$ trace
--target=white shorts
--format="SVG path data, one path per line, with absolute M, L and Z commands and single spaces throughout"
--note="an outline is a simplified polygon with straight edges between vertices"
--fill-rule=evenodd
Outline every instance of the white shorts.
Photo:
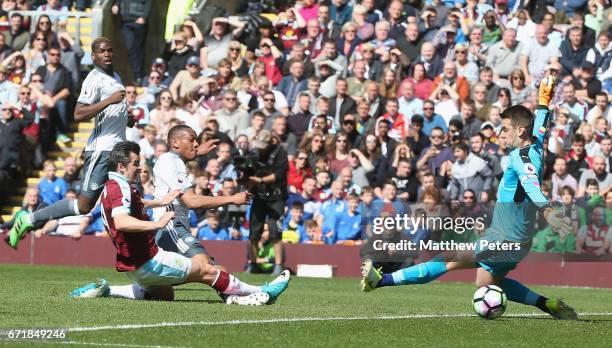
M 145 289 L 150 288 L 167 285 L 177 285 L 185 282 L 191 270 L 191 260 L 177 253 L 169 252 L 159 248 L 158 253 L 151 259 L 134 271 L 125 273 L 131 280 Z

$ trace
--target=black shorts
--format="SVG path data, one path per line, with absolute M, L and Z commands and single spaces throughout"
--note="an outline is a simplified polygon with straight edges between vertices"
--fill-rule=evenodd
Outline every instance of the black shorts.
M 188 228 L 183 225 L 172 220 L 168 224 L 166 228 L 158 230 L 156 237 L 156 244 L 165 251 L 174 252 L 189 258 L 199 254 L 209 255 L 207 251 L 204 247 L 191 233 Z

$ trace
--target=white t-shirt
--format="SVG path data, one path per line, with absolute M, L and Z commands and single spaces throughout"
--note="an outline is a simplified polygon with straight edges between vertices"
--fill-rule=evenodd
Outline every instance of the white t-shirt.
M 126 130 L 128 117 L 127 112 L 127 102 L 124 98 L 123 102 L 109 105 L 95 116 L 95 127 L 88 140 L 85 151 L 111 151 L 114 145 L 119 142 L 126 140 Z M 119 76 L 115 73 L 113 78 L 98 68 L 94 68 L 87 76 L 83 82 L 80 95 L 79 94 L 78 103 L 86 105 L 92 105 L 110 97 L 116 91 L 124 90 L 124 87 Z
M 194 185 L 192 180 L 188 172 L 184 161 L 176 154 L 172 152 L 168 152 L 161 155 L 156 162 L 153 169 L 154 179 L 154 190 L 153 195 L 155 200 L 160 200 L 170 192 L 177 189 L 183 192 Z M 175 214 L 175 220 L 189 228 L 189 208 L 182 202 L 180 198 L 176 198 L 173 202 L 171 206 Z M 168 210 L 164 207 L 153 209 L 153 219 L 156 221 Z

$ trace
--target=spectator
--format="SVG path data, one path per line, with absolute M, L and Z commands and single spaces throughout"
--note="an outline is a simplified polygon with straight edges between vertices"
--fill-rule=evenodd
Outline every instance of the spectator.
M 434 127 L 430 136 L 431 146 L 423 150 L 419 159 L 417 162 L 417 169 L 421 169 L 427 166 L 433 173 L 438 174 L 443 163 L 449 161 L 453 162 L 453 152 L 444 143 L 444 131 L 438 127 Z
M 560 62 L 563 68 L 561 76 L 569 77 L 579 75 L 581 64 L 585 61 L 588 48 L 585 43 L 583 37 L 582 29 L 578 27 L 573 27 L 568 30 L 568 38 L 562 42 L 560 47 L 561 57 Z
M 322 239 L 321 232 L 317 223 L 315 220 L 310 219 L 305 221 L 304 224 L 305 235 L 302 243 L 309 244 L 321 244 L 323 243 Z
M 20 51 L 24 49 L 29 40 L 29 35 L 28 31 L 24 29 L 23 24 L 23 16 L 18 13 L 13 13 L 10 18 L 10 29 L 4 32 L 5 41 L 5 45 L 11 48 L 15 51 Z M 3 45 L 0 45 L 0 51 L 4 50 Z M 0 56 L 3 54 L 0 52 Z
M 201 50 L 205 51 L 206 65 L 209 68 L 216 68 L 220 60 L 227 56 L 230 44 L 233 39 L 240 36 L 246 26 L 246 22 L 239 21 L 232 18 L 217 17 L 213 19 L 211 33 L 204 39 L 205 45 Z M 230 26 L 234 28 L 230 33 Z
M 59 45 L 61 49 L 61 58 L 60 63 L 71 73 L 72 81 L 72 85 L 75 86 L 79 83 L 80 79 L 80 66 L 81 60 L 84 56 L 84 52 L 80 45 L 72 38 L 68 32 L 63 31 L 58 34 Z
M 598 40 L 594 47 L 590 48 L 587 53 L 586 60 L 594 65 L 596 78 L 603 81 L 604 73 L 609 70 L 612 59 L 612 47 L 610 44 L 610 38 L 608 32 L 603 31 L 598 34 Z
M 458 99 L 462 102 L 465 102 L 469 96 L 469 82 L 462 76 L 458 76 L 456 64 L 448 60 L 444 66 L 444 72 L 440 75 L 436 76 L 433 82 L 433 92 L 429 99 L 434 99 L 442 86 L 446 86 L 448 91 L 452 90 L 457 96 L 450 96 L 454 99 Z
M 367 41 L 373 37 L 374 31 L 374 27 L 373 23 L 368 22 L 367 19 L 368 9 L 362 4 L 356 4 L 353 9 L 352 16 L 352 21 L 357 27 L 357 38 L 362 41 Z
M 197 57 L 196 52 L 191 47 L 187 45 L 187 40 L 182 32 L 178 32 L 173 35 L 171 43 L 166 44 L 165 50 L 162 55 L 162 57 L 167 63 L 167 70 L 170 77 L 174 79 L 177 75 L 179 71 L 183 70 L 187 66 L 187 62 L 190 57 Z
M 215 115 L 220 125 L 219 130 L 227 134 L 232 139 L 233 139 L 248 127 L 249 117 L 248 113 L 244 109 L 240 108 L 237 99 L 237 95 L 235 91 L 231 90 L 227 90 L 223 96 L 223 108 L 217 112 Z
M 304 181 L 306 177 L 311 177 L 313 174 L 312 170 L 309 165 L 308 160 L 308 154 L 304 151 L 299 151 L 296 156 L 293 160 L 289 161 L 289 170 L 287 175 L 288 179 L 289 191 L 295 193 L 302 192 L 303 186 Z
M 297 138 L 302 137 L 303 134 L 307 132 L 308 128 L 312 115 L 310 112 L 310 97 L 307 93 L 303 92 L 298 96 L 299 110 L 297 113 L 293 113 L 287 120 L 287 126 L 288 132 L 294 134 Z
M 543 24 L 538 24 L 535 29 L 535 37 L 525 42 L 519 60 L 520 66 L 525 78 L 525 83 L 529 85 L 536 85 L 537 83 L 536 78 L 543 75 L 546 66 L 550 63 L 557 63 L 561 54 L 555 42 L 551 41 L 548 37 L 548 32 L 546 26 Z
M 467 44 L 460 44 L 454 47 L 457 75 L 462 76 L 471 84 L 478 82 L 478 67 L 475 62 L 468 60 L 468 51 L 469 49 Z
M 499 41 L 502 36 L 506 32 L 501 28 L 502 23 L 499 22 L 498 18 L 499 18 L 493 10 L 490 10 L 485 13 L 484 18 L 483 35 L 482 42 L 487 45 L 492 46 Z M 512 29 L 514 32 L 516 35 L 516 29 Z
M 283 65 L 282 70 L 283 77 L 291 74 L 290 69 L 294 62 L 303 62 L 303 76 L 308 79 L 314 76 L 315 70 L 313 62 L 309 59 L 306 53 L 306 48 L 304 44 L 300 42 L 293 45 L 289 54 L 286 60 Z
M 367 85 L 366 90 L 366 94 L 364 98 L 364 101 L 369 104 L 369 114 L 372 118 L 377 119 L 385 113 L 386 105 L 386 99 L 380 95 L 378 85 L 375 81 L 370 81 Z
M 498 98 L 500 87 L 493 82 L 494 73 L 491 67 L 487 66 L 481 69 L 479 76 L 479 80 L 485 87 L 487 91 L 486 99 L 487 103 L 492 104 L 498 100 Z
M 360 52 L 354 56 L 358 59 L 360 58 L 366 62 L 366 69 L 365 78 L 375 81 L 379 81 L 381 80 L 384 68 L 383 64 L 380 59 L 379 60 L 375 54 L 375 47 L 369 41 L 360 45 Z
M 507 79 L 511 73 L 519 64 L 519 57 L 523 50 L 523 44 L 516 41 L 516 35 L 517 33 L 515 29 L 508 29 L 503 33 L 503 37 L 502 41 L 493 44 L 488 51 L 486 65 L 490 67 L 494 73 L 494 79 Z
M 523 9 L 524 10 L 518 10 L 516 16 L 509 21 L 506 25 L 507 28 L 517 30 L 517 41 L 522 43 L 527 42 L 534 37 L 534 32 L 536 32 L 536 25 L 531 19 L 528 11 Z
M 590 164 L 592 160 L 587 154 L 585 150 L 585 138 L 580 134 L 575 134 L 572 140 L 572 147 L 566 158 L 568 173 L 573 176 L 577 181 L 581 176 L 584 171 L 590 168 Z
M 415 23 L 407 23 L 405 30 L 404 35 L 396 38 L 397 42 L 397 46 L 407 57 L 410 61 L 416 60 L 421 49 L 423 42 L 422 38 L 419 36 L 418 25 Z
M 282 66 L 282 53 L 273 43 L 270 38 L 262 38 L 261 42 L 259 46 L 261 52 L 257 60 L 263 62 L 265 66 L 265 74 L 272 84 L 275 85 L 279 84 L 282 78 L 282 74 L 280 69 Z
M 337 49 L 340 54 L 346 57 L 351 57 L 353 54 L 356 48 L 362 41 L 357 37 L 358 25 L 352 22 L 346 22 L 342 28 L 341 37 L 338 41 L 337 45 Z
M 566 108 L 570 113 L 570 119 L 575 125 L 579 125 L 583 121 L 584 121 L 588 113 L 588 105 L 582 101 L 576 98 L 576 91 L 574 85 L 568 83 L 563 85 L 563 99 L 558 106 L 560 108 Z
M 173 97 L 176 101 L 180 97 L 185 97 L 204 82 L 201 76 L 200 62 L 199 58 L 195 56 L 192 56 L 187 59 L 186 65 L 184 70 L 179 71 L 169 87 Z
M 357 123 L 356 127 L 358 132 L 362 135 L 368 133 L 373 133 L 375 129 L 375 125 L 376 119 L 370 116 L 369 111 L 370 111 L 370 107 L 368 103 L 364 101 L 359 101 L 357 104 L 357 110 L 356 115 L 357 119 Z
M 154 150 L 155 140 L 157 137 L 157 128 L 151 124 L 147 124 L 143 130 L 143 138 L 138 141 L 141 151 L 140 150 L 141 158 L 141 163 L 144 163 L 148 161 L 152 158 L 154 154 Z
M 415 62 L 421 63 L 425 69 L 426 77 L 432 80 L 438 76 L 443 71 L 443 67 L 444 63 L 440 57 L 435 54 L 436 50 L 433 44 L 430 42 L 425 41 L 421 47 L 421 53 L 419 57 Z
M 331 194 L 329 198 L 323 202 L 321 209 L 321 213 L 317 219 L 318 224 L 321 228 L 323 237 L 327 243 L 333 241 L 335 224 L 336 218 L 347 209 L 348 203 L 343 198 L 343 185 L 341 181 L 337 180 L 331 184 Z
M 4 103 L 16 103 L 18 100 L 18 86 L 13 83 L 7 79 L 7 74 L 6 76 L 7 71 L 6 67 L 0 64 L 0 99 Z
M 331 111 L 331 114 L 334 118 L 334 123 L 337 129 L 339 128 L 343 121 L 345 115 L 352 114 L 356 112 L 356 102 L 351 96 L 347 94 L 348 89 L 348 85 L 347 80 L 341 78 L 336 80 L 336 95 L 329 100 L 329 107 Z
M 605 247 L 606 245 L 610 246 L 605 241 L 611 239 L 607 236 L 611 233 L 609 227 L 606 223 L 604 207 L 598 207 L 593 208 L 592 217 L 592 222 L 584 226 L 582 226 L 578 232 L 576 244 L 576 253 L 581 254 L 602 255 L 608 252 Z
M 578 198 L 582 197 L 585 193 L 586 187 L 586 183 L 588 179 L 593 179 L 597 180 L 600 189 L 600 193 L 603 197 L 612 187 L 612 174 L 606 171 L 606 167 L 605 158 L 601 156 L 594 156 L 592 163 L 592 169 L 584 170 L 580 176 L 580 179 L 578 183 L 578 189 L 576 195 Z
M 120 0 L 114 0 L 111 10 L 114 15 L 120 15 L 121 19 L 121 31 L 127 47 L 128 51 L 129 62 L 138 85 L 146 73 L 143 70 L 144 63 L 145 43 L 146 42 L 148 21 L 151 14 L 152 0 L 138 0 L 134 1 Z
M 46 160 L 43 166 L 44 173 L 44 177 L 39 181 L 38 187 L 41 197 L 45 204 L 50 205 L 64 198 L 68 189 L 68 187 L 66 183 L 63 179 L 56 176 L 56 166 L 52 160 Z
M 565 159 L 559 157 L 555 159 L 553 170 L 554 168 L 554 172 L 551 179 L 552 183 L 552 199 L 555 201 L 561 201 L 561 189 L 565 189 L 567 187 L 571 188 L 575 192 L 578 187 L 576 179 L 571 175 L 567 171 L 567 163 Z
M 581 64 L 581 68 L 579 76 L 573 78 L 571 82 L 574 85 L 576 97 L 583 102 L 587 104 L 591 105 L 595 104 L 595 98 L 596 94 L 602 91 L 602 84 L 599 80 L 594 77 L 594 66 L 591 62 L 585 61 Z
M 462 143 L 454 146 L 454 153 L 455 161 L 452 166 L 452 174 L 453 178 L 450 185 L 450 199 L 456 201 L 463 196 L 463 192 L 468 189 L 472 190 L 481 202 L 488 202 L 488 193 L 491 188 L 492 180 L 492 174 L 491 169 L 483 159 L 471 153 L 467 144 Z
M 612 125 L 612 108 L 608 101 L 608 94 L 602 91 L 595 95 L 595 104 L 589 111 L 587 115 L 586 119 L 588 123 L 593 124 L 599 117 L 603 117 L 609 125 Z
M 32 124 L 34 115 L 30 113 L 26 114 L 23 118 L 18 119 L 14 117 L 16 110 L 14 105 L 4 102 L 1 106 L 0 131 L 1 137 L 0 142 L 4 145 L 2 150 L 9 151 L 3 156 L 6 161 L 3 165 L 16 165 L 18 162 L 24 140 L 23 130 L 27 127 Z
M 380 84 L 380 94 L 383 98 L 390 99 L 395 99 L 398 97 L 399 83 L 397 75 L 397 72 L 389 68 L 386 68 L 383 73 L 383 78 Z M 392 53 L 391 56 L 396 58 L 396 54 Z M 396 52 L 395 50 L 391 52 Z
M 39 191 L 37 187 L 28 187 L 26 190 L 23 201 L 23 205 L 21 207 L 21 211 L 25 211 L 31 213 L 37 211 L 46 207 L 48 205 L 43 202 L 40 196 Z M 43 227 L 38 230 L 32 231 L 36 234 L 43 234 L 52 229 L 54 225 L 54 219 L 46 223 Z M 0 225 L 0 229 L 11 229 L 14 223 L 14 219 L 11 220 Z
M 68 189 L 71 189 L 75 191 L 77 195 L 81 192 L 82 184 L 80 174 L 77 166 L 77 162 L 75 157 L 66 157 L 64 161 L 64 175 L 63 179 L 66 184 Z
M 58 44 L 57 35 L 53 30 L 51 18 L 46 14 L 41 14 L 38 18 L 36 26 L 35 33 L 31 36 L 30 41 L 30 46 L 32 46 L 32 42 L 33 38 L 40 34 L 44 35 L 44 42 L 46 47 L 51 47 L 49 46 Z
M 362 98 L 365 94 L 368 79 L 365 78 L 366 66 L 366 62 L 362 60 L 358 60 L 353 63 L 352 76 L 346 79 L 348 86 L 347 94 L 354 98 Z
M 323 62 L 328 62 L 328 66 L 331 66 L 335 70 L 337 75 L 341 77 L 345 77 L 348 63 L 347 58 L 339 54 L 334 40 L 329 39 L 324 42 L 322 51 L 313 61 L 316 66 L 320 68 Z M 333 65 L 330 65 L 329 62 L 333 62 Z M 322 73 L 319 71 L 319 76 Z M 335 0 L 338 1 L 343 1 L 341 0 Z
M 352 6 L 348 5 L 347 0 L 332 0 L 330 6 L 329 4 L 329 9 L 330 19 L 339 24 L 342 25 L 347 22 L 350 21 L 352 13 Z
M 225 184 L 225 180 L 228 179 L 236 180 L 238 178 L 238 174 L 234 165 L 232 162 L 232 157 L 231 144 L 224 142 L 218 144 L 217 151 L 217 159 L 220 168 L 220 172 L 219 176 Z
M 437 8 L 429 7 L 425 7 L 421 16 L 421 20 L 419 27 L 420 36 L 422 37 L 424 42 L 431 42 L 436 35 L 442 23 L 437 23 L 438 19 L 438 13 Z M 440 21 L 445 21 L 441 16 Z M 444 9 L 447 11 L 449 9 Z
M 354 114 L 346 114 L 342 122 L 341 131 L 348 135 L 349 147 L 352 149 L 359 147 L 362 141 L 362 137 L 356 129 L 356 122 Z
M 509 77 L 511 85 L 510 91 L 511 93 L 511 99 L 514 104 L 520 104 L 526 101 L 531 93 L 535 90 L 527 85 L 526 76 L 522 70 L 517 68 L 513 70 Z
M 70 119 L 69 113 L 70 105 L 70 96 L 73 89 L 72 81 L 72 77 L 69 71 L 60 63 L 61 57 L 61 49 L 57 46 L 52 46 L 47 53 L 48 61 L 46 65 L 39 67 L 35 73 L 43 78 L 44 91 L 50 94 L 54 104 L 53 111 L 58 115 L 58 122 L 55 124 L 57 133 L 56 140 L 65 143 L 71 140 L 67 135 Z
M 304 208 L 303 210 L 304 214 L 304 220 L 314 219 L 313 218 L 319 215 L 321 207 L 321 202 L 315 197 L 316 191 L 316 180 L 312 176 L 308 176 L 303 179 L 302 190 L 297 192 L 292 192 L 290 193 L 286 203 L 286 209 L 290 209 L 294 202 L 301 202 Z
M 291 243 L 295 244 L 301 242 L 305 234 L 304 227 L 304 207 L 302 203 L 298 201 L 294 201 L 291 205 L 288 218 L 285 218 L 283 223 L 282 230 L 282 239 L 283 243 Z
M 308 81 L 304 75 L 304 63 L 300 61 L 294 61 L 291 65 L 290 71 L 290 75 L 282 78 L 279 84 L 276 89 L 285 95 L 287 99 L 288 105 L 294 105 L 297 99 L 298 94 L 303 91 L 307 90 L 307 85 Z
M 227 230 L 220 225 L 219 212 L 216 210 L 208 210 L 206 213 L 206 219 L 207 223 L 198 230 L 197 237 L 198 240 L 230 240 L 229 235 Z
M 352 193 L 348 195 L 347 202 L 347 208 L 339 214 L 335 214 L 335 219 L 334 223 L 333 236 L 328 237 L 328 243 L 344 244 L 349 245 L 357 245 L 361 244 L 362 235 L 361 234 L 361 226 L 362 216 L 359 210 L 360 199 L 357 194 Z
M 398 102 L 396 99 L 388 99 L 385 106 L 386 112 L 380 119 L 387 121 L 390 127 L 388 134 L 389 138 L 390 137 L 398 142 L 406 136 L 409 130 L 409 121 L 404 114 L 399 113 Z
M 164 90 L 157 96 L 154 110 L 151 111 L 150 116 L 150 124 L 154 125 L 157 129 L 157 139 L 166 139 L 169 128 L 169 124 L 170 120 L 176 118 L 176 106 L 173 98 L 171 92 L 167 90 Z

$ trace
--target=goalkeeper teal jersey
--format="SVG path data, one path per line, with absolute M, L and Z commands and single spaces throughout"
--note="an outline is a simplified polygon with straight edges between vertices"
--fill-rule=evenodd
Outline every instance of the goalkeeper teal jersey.
M 544 171 L 543 152 L 543 146 L 546 136 L 549 111 L 546 107 L 538 106 L 536 111 L 533 131 L 534 143 L 514 150 L 510 154 L 509 166 L 505 171 L 499 185 L 492 223 L 490 227 L 491 232 L 501 235 L 504 239 L 515 242 L 523 243 L 531 241 L 536 232 L 534 228 L 537 210 L 548 204 L 548 200 L 543 194 L 540 187 Z

